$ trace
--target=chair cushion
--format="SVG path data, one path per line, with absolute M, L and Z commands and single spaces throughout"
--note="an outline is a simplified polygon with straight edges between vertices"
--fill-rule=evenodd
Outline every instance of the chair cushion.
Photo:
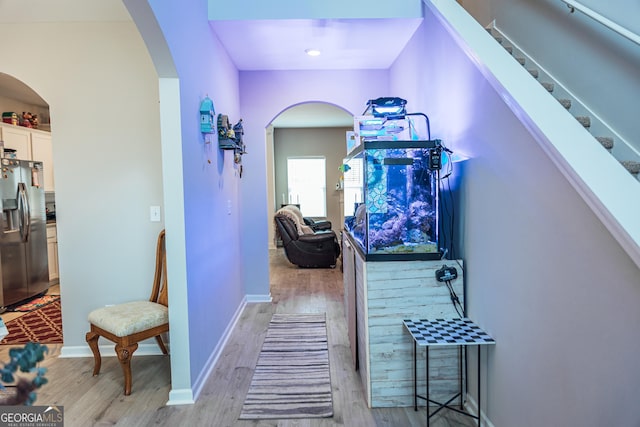
M 92 324 L 113 334 L 116 336 L 121 337 L 129 335 L 168 323 L 168 308 L 163 305 L 148 301 L 137 301 L 104 307 L 94 310 L 88 315 L 88 321 Z

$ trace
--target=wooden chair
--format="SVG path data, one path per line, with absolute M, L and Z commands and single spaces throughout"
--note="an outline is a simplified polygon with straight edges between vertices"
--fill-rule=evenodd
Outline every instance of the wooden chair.
M 148 301 L 136 301 L 100 308 L 93 311 L 88 315 L 90 330 L 86 335 L 86 340 L 94 354 L 94 365 L 93 376 L 99 375 L 101 365 L 101 357 L 98 345 L 98 340 L 101 336 L 115 343 L 115 350 L 122 367 L 124 375 L 124 395 L 130 395 L 131 391 L 132 379 L 130 362 L 133 354 L 138 347 L 138 342 L 154 337 L 158 344 L 163 354 L 168 354 L 167 350 L 162 340 L 161 334 L 169 331 L 166 267 L 165 232 L 164 230 L 159 233 L 157 241 L 155 275 L 151 295 Z

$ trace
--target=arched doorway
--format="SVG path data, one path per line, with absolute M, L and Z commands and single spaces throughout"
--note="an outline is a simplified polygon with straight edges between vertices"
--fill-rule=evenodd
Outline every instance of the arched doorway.
M 3 113 L 3 122 L 0 128 L 0 139 L 3 143 L 4 157 L 21 160 L 42 162 L 43 168 L 37 175 L 37 184 L 32 180 L 30 186 L 28 179 L 23 176 L 20 180 L 4 179 L 2 197 L 5 201 L 4 209 L 15 196 L 14 184 L 21 182 L 27 183 L 28 188 L 25 193 L 30 207 L 29 238 L 24 241 L 25 249 L 24 256 L 17 256 L 22 250 L 14 253 L 8 245 L 1 252 L 2 263 L 9 263 L 3 269 L 6 273 L 1 276 L 2 298 L 0 302 L 3 312 L 3 321 L 10 322 L 25 314 L 26 310 L 20 307 L 34 298 L 39 298 L 46 293 L 54 299 L 60 294 L 58 268 L 57 245 L 57 230 L 55 218 L 55 192 L 53 168 L 53 150 L 49 104 L 31 87 L 20 80 L 6 73 L 0 73 L 0 109 Z M 5 213 L 5 229 L 13 227 L 11 223 L 14 218 L 10 208 Z M 32 176 L 35 169 L 31 169 Z
M 353 115 L 344 109 L 331 103 L 311 101 L 290 106 L 278 114 L 271 122 L 266 130 L 267 156 L 267 180 L 268 184 L 267 211 L 272 214 L 284 204 L 299 202 L 290 192 L 288 187 L 287 160 L 309 158 L 323 159 L 325 166 L 326 176 L 325 185 L 325 199 L 326 213 L 324 217 L 332 222 L 334 231 L 339 232 L 341 223 L 340 190 L 336 188 L 340 173 L 338 168 L 346 154 L 346 131 L 353 129 Z M 274 227 L 269 228 L 269 249 L 277 249 Z

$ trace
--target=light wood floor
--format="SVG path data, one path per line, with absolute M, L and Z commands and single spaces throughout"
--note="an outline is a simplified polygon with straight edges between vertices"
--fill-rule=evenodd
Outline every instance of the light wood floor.
M 133 387 L 131 396 L 122 395 L 123 379 L 121 369 L 116 357 L 103 357 L 101 375 L 92 378 L 93 358 L 59 359 L 60 346 L 50 344 L 51 355 L 42 365 L 48 367 L 49 383 L 39 390 L 36 405 L 64 405 L 65 426 L 191 426 L 239 426 L 325 427 L 334 426 L 363 427 L 378 426 L 401 427 L 426 425 L 425 411 L 414 412 L 413 408 L 367 409 L 364 399 L 361 382 L 351 365 L 343 306 L 342 275 L 339 269 L 300 269 L 288 263 L 281 249 L 271 253 L 271 285 L 272 303 L 248 304 L 195 405 L 165 406 L 170 388 L 170 358 L 161 356 L 134 356 L 132 361 Z M 313 313 L 326 311 L 333 396 L 334 414 L 333 418 L 259 421 L 238 420 L 244 398 L 250 384 L 254 368 L 272 313 Z M 432 421 L 431 425 L 437 427 L 468 426 L 476 425 L 472 419 L 442 410 Z M 0 360 L 6 360 L 7 348 L 0 348 Z

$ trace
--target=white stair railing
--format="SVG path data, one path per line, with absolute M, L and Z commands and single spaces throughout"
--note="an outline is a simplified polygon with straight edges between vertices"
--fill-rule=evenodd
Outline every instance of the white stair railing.
M 577 10 L 592 19 L 596 21 L 637 44 L 640 45 L 640 36 L 591 9 L 577 1 L 571 0 L 560 0 L 569 7 L 572 13 Z

